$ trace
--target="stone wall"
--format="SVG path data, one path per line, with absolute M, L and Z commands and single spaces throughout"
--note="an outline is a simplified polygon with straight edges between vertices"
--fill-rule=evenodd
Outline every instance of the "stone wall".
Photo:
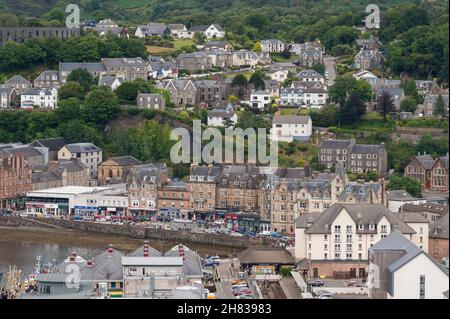
M 90 222 L 53 219 L 28 219 L 17 217 L 0 217 L 0 226 L 25 227 L 34 227 L 55 228 L 70 229 L 76 231 L 90 233 L 100 233 L 142 239 L 163 239 L 169 241 L 179 241 L 187 244 L 192 243 L 242 248 L 248 247 L 249 243 L 248 239 L 223 235 L 204 233 L 198 233 L 186 231 L 176 231 L 157 229 L 139 227 L 131 225 L 118 225 L 102 224 Z

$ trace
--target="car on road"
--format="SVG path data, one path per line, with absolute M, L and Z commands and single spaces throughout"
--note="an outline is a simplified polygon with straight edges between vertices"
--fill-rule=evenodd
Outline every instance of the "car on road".
M 310 281 L 309 284 L 314 287 L 321 287 L 325 285 L 324 281 L 317 279 Z
M 272 233 L 270 232 L 272 231 L 264 231 L 260 232 L 256 235 L 259 237 L 270 237 Z
M 25 212 L 21 213 L 18 215 L 23 218 L 28 218 L 29 216 L 29 214 Z
M 241 295 L 235 296 L 235 299 L 256 299 L 252 296 L 254 295 L 249 295 L 243 294 Z
M 330 293 L 324 293 L 320 295 L 315 297 L 315 299 L 333 299 L 333 295 Z

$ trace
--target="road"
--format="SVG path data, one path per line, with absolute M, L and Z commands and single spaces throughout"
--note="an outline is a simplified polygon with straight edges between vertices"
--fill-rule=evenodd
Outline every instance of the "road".
M 328 76 L 327 85 L 329 86 L 333 85 L 337 75 L 336 70 L 336 59 L 335 57 L 327 56 L 325 57 L 324 58 L 324 63 L 325 67 L 328 72 Z
M 219 299 L 234 299 L 232 291 L 232 286 L 231 282 L 233 278 L 231 271 L 231 263 L 232 263 L 230 259 L 222 259 L 220 263 L 216 268 L 217 272 L 217 278 L 221 280 L 216 283 L 217 292 L 216 290 L 216 297 Z
M 280 285 L 284 292 L 288 300 L 289 299 L 302 299 L 301 293 L 299 288 L 296 285 L 294 278 L 290 277 L 282 277 L 280 281 Z

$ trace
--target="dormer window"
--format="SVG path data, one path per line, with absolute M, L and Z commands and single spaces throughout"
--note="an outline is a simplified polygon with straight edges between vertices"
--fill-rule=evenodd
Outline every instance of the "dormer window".
M 369 230 L 375 230 L 375 225 L 374 224 L 370 224 L 369 226 Z
M 358 226 L 358 230 L 364 230 L 364 225 L 363 224 L 359 224 Z

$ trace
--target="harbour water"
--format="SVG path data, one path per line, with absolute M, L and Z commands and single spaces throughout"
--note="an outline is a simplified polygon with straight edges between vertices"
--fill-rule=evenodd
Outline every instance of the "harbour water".
M 73 252 L 85 258 L 93 257 L 102 251 L 98 249 L 50 244 L 41 244 L 18 242 L 0 241 L 0 274 L 6 275 L 10 265 L 14 265 L 22 271 L 22 277 L 24 278 L 35 271 L 35 266 L 37 262 L 37 256 L 42 256 L 41 263 L 43 265 L 50 263 L 54 264 L 62 262 L 64 260 Z

